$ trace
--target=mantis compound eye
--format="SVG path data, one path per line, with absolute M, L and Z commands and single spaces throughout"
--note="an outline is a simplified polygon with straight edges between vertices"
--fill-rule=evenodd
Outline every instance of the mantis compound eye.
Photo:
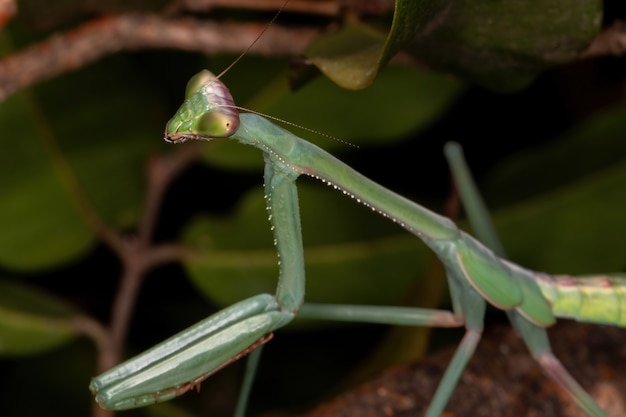
M 239 118 L 237 113 L 221 111 L 210 111 L 200 117 L 197 123 L 197 129 L 200 135 L 205 135 L 210 138 L 228 137 L 235 133 L 239 126 Z
M 212 81 L 217 80 L 215 75 L 209 71 L 205 69 L 196 74 L 190 78 L 186 86 L 185 95 L 186 99 L 198 91 L 199 91 L 202 86 Z

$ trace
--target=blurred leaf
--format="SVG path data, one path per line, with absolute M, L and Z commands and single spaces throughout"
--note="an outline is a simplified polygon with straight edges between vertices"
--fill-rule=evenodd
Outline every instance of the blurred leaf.
M 78 208 L 74 206 L 43 146 L 36 139 L 41 136 L 33 117 L 29 117 L 29 100 L 26 94 L 18 94 L 0 105 L 0 123 L 3 127 L 4 134 L 0 137 L 0 193 L 4 202 L 0 207 L 0 262 L 3 266 L 16 269 L 38 269 L 74 257 L 83 251 L 91 242 L 91 234 L 80 215 Z
M 23 356 L 35 354 L 54 348 L 73 339 L 76 335 L 72 325 L 72 320 L 75 314 L 71 307 L 50 295 L 33 288 L 4 280 L 0 280 L 0 356 Z
M 614 248 L 623 246 L 626 233 L 626 222 L 620 220 L 624 214 L 626 206 L 626 194 L 623 187 L 626 182 L 626 159 L 620 164 L 615 164 L 595 174 L 579 180 L 567 186 L 560 187 L 547 194 L 541 195 L 494 214 L 494 221 L 512 260 L 526 267 L 554 273 L 569 273 L 574 274 L 623 271 L 626 267 L 626 257 L 623 252 Z
M 513 199 L 520 200 L 540 194 L 571 183 L 597 171 L 601 171 L 611 165 L 622 162 L 626 156 L 626 142 L 623 137 L 623 133 L 626 129 L 626 104 L 622 103 L 605 110 L 573 127 L 559 138 L 519 153 L 500 162 L 486 181 L 484 187 L 486 194 L 499 205 Z
M 576 58 L 598 33 L 602 22 L 603 2 L 599 0 L 585 0 L 573 2 L 569 0 L 552 0 L 537 2 L 529 2 L 525 0 L 494 1 L 488 0 L 464 0 L 451 2 L 436 16 L 418 30 L 408 49 L 416 58 L 440 71 L 450 72 L 494 90 L 505 91 L 514 91 L 524 88 L 546 69 L 569 62 Z
M 622 132 L 626 130 L 626 105 L 620 104 L 602 112 L 575 126 L 561 137 L 505 159 L 491 172 L 484 185 L 487 200 L 494 206 L 506 205 L 494 213 L 494 220 L 511 259 L 527 267 L 554 273 L 568 273 L 575 274 L 626 271 L 626 257 L 623 251 L 614 249 L 623 246 L 626 230 L 626 222 L 621 221 L 626 205 L 626 194 L 623 186 L 626 182 L 626 146 Z
M 416 237 L 399 233 L 398 226 L 349 200 L 342 195 L 324 188 L 303 183 L 298 186 L 304 239 L 307 280 L 307 302 L 378 304 L 396 304 L 404 298 L 406 289 L 424 267 L 427 251 Z M 263 292 L 274 293 L 278 276 L 277 259 L 261 189 L 249 193 L 237 209 L 232 219 L 197 218 L 188 225 L 183 240 L 201 251 L 198 255 L 185 261 L 185 265 L 194 284 L 209 298 L 220 305 L 229 305 L 246 297 Z
M 37 270 L 66 262 L 81 254 L 92 245 L 94 237 L 86 222 L 87 216 L 98 215 L 112 226 L 127 228 L 135 224 L 143 193 L 143 162 L 148 151 L 159 145 L 159 129 L 151 126 L 153 134 L 142 125 L 141 120 L 150 120 L 160 113 L 149 86 L 136 84 L 130 89 L 120 82 L 128 76 L 123 65 L 116 68 L 113 64 L 106 73 L 119 82 L 110 84 L 94 83 L 101 75 L 97 70 L 87 69 L 55 83 L 43 85 L 37 96 L 29 93 L 19 94 L 0 104 L 0 124 L 4 128 L 0 141 L 0 194 L 5 202 L 0 207 L 0 263 L 5 267 L 21 270 Z M 59 97 L 63 97 L 63 105 L 59 106 Z
M 602 21 L 602 2 L 598 0 L 584 0 L 573 3 L 569 0 L 553 0 L 530 3 L 525 0 L 500 1 L 476 0 L 421 2 L 397 0 L 391 29 L 386 37 L 382 32 L 359 23 L 349 23 L 336 34 L 322 36 L 311 45 L 306 55 L 325 75 L 344 88 L 351 89 L 365 88 L 371 84 L 380 70 L 397 51 L 404 48 L 425 65 L 442 72 L 451 73 L 494 90 L 505 91 L 516 91 L 528 85 L 544 70 L 574 60 L 599 32 Z
M 390 67 L 381 73 L 376 83 L 366 90 L 358 91 L 345 91 L 323 78 L 319 78 L 302 89 L 293 93 L 289 92 L 283 78 L 279 77 L 246 103 L 247 107 L 322 133 L 316 134 L 296 127 L 286 126 L 293 133 L 322 147 L 330 152 L 347 147 L 343 140 L 357 145 L 389 144 L 425 129 L 445 113 L 464 89 L 462 84 L 448 77 L 401 67 Z M 206 160 L 217 166 L 242 169 L 261 168 L 263 161 L 257 149 L 215 140 L 207 149 Z M 322 136 L 324 134 L 332 135 L 339 140 Z
M 0 398 L 0 411 L 3 417 L 16 416 L 36 416 L 40 415 L 55 416 L 61 416 L 69 414 L 80 416 L 88 416 L 93 407 L 93 399 L 86 388 L 95 369 L 96 359 L 94 353 L 93 344 L 83 337 L 58 348 L 42 352 L 36 356 L 9 358 L 2 360 L 3 394 Z
M 145 192 L 145 170 L 148 153 L 168 148 L 162 139 L 162 130 L 167 118 L 160 102 L 159 92 L 148 78 L 142 81 L 142 70 L 129 66 L 130 62 L 122 58 L 103 69 L 88 69 L 73 75 L 70 85 L 56 83 L 40 95 L 42 106 L 63 151 L 66 155 L 82 188 L 99 215 L 112 226 L 130 228 L 136 224 Z M 102 76 L 101 70 L 117 82 L 94 86 L 93 79 Z M 64 95 L 64 105 L 61 109 L 56 103 L 61 91 L 72 90 Z M 86 97 L 81 93 L 88 89 L 91 93 Z

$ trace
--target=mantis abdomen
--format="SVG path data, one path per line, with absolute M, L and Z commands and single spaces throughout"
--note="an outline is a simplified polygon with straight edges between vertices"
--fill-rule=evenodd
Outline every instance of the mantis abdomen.
M 620 274 L 585 276 L 574 277 L 567 275 L 551 275 L 540 273 L 535 273 L 536 280 L 543 294 L 552 306 L 553 313 L 558 317 L 575 319 L 581 321 L 614 325 L 626 327 L 626 276 Z

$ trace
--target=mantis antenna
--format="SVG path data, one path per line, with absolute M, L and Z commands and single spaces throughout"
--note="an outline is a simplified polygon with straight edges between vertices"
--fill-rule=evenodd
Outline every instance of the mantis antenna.
M 276 121 L 285 125 L 297 128 L 356 148 L 360 146 L 336 137 L 332 135 L 291 122 L 284 119 L 236 105 L 229 91 L 221 82 L 220 78 L 224 75 L 240 61 L 254 46 L 274 23 L 278 17 L 285 9 L 290 0 L 285 0 L 276 13 L 250 45 L 248 45 L 244 51 L 223 70 L 217 76 L 208 71 L 204 71 L 196 75 L 189 80 L 186 89 L 186 98 L 195 92 L 204 84 L 208 84 L 207 88 L 207 94 L 213 94 L 213 98 L 218 106 L 223 109 L 230 109 L 234 111 L 226 111 L 225 114 L 217 114 L 205 116 L 207 120 L 205 125 L 213 129 L 221 123 L 225 125 L 223 132 L 228 136 L 233 133 L 239 127 L 238 114 L 235 110 L 239 110 L 261 116 Z
M 240 61 L 252 48 L 261 38 L 264 34 L 276 20 L 278 17 L 284 10 L 289 0 L 285 0 L 281 6 L 269 22 L 265 26 L 263 29 L 250 45 L 248 45 L 244 51 L 232 62 L 214 78 L 219 79 Z

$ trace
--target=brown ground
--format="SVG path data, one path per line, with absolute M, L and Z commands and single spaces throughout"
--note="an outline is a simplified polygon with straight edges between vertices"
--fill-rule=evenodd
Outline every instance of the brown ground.
M 544 374 L 539 366 L 531 357 L 522 342 L 509 326 L 497 326 L 486 332 L 453 394 L 444 414 L 445 417 L 506 417 L 535 416 L 540 417 L 585 416 L 574 403 Z M 626 329 L 564 321 L 549 330 L 551 344 L 556 355 L 571 373 L 596 400 L 610 417 L 626 417 Z M 410 366 L 391 369 L 375 379 L 365 383 L 306 413 L 304 417 L 404 417 L 423 416 L 441 376 L 454 350 L 448 349 Z

